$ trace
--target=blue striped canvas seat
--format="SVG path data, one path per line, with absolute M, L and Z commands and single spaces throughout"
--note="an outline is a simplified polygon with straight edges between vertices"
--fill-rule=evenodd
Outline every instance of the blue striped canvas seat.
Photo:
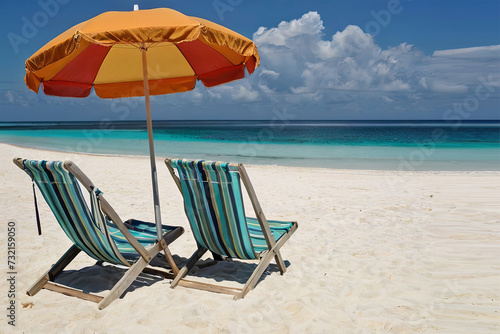
M 48 161 L 24 160 L 24 169 L 33 179 L 56 218 L 59 224 L 68 237 L 76 246 L 94 259 L 112 263 L 129 265 L 140 256 L 127 241 L 123 235 L 110 220 L 104 217 L 99 207 L 97 196 L 100 193 L 98 189 L 91 193 L 90 208 L 85 200 L 81 190 L 80 185 L 75 176 L 66 169 L 61 161 Z M 156 242 L 156 225 L 149 223 L 134 221 L 130 221 L 129 228 L 133 236 L 145 247 L 150 246 Z M 175 228 L 168 226 L 163 226 L 164 233 Z
M 247 224 L 254 249 L 257 254 L 269 248 L 264 237 L 262 229 L 257 219 L 253 218 L 246 217 Z M 275 241 L 279 240 L 281 236 L 288 232 L 292 225 L 292 222 L 287 222 L 272 220 L 267 220 Z
M 141 221 L 132 220 L 125 222 L 131 233 L 144 247 L 148 247 L 155 243 L 157 237 L 156 226 L 155 224 Z M 138 255 L 137 251 L 133 248 L 124 236 L 112 222 L 108 221 L 108 229 L 111 236 L 121 254 L 125 256 L 129 261 L 135 259 Z M 177 227 L 162 225 L 162 235 L 174 230 Z
M 244 205 L 242 195 L 239 170 L 226 163 L 205 161 L 201 160 L 195 161 L 180 159 L 171 159 L 171 165 L 178 172 L 182 194 L 184 199 L 184 208 L 195 238 L 200 245 L 216 254 L 229 257 L 252 260 L 258 259 L 261 252 L 269 249 L 259 222 L 254 218 L 245 217 Z M 288 232 L 292 226 L 292 222 L 268 221 L 270 229 L 275 241 L 279 240 L 281 236 Z

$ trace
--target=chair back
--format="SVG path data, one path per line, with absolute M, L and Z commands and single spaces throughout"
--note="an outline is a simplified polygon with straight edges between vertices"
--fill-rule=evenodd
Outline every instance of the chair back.
M 193 161 L 182 159 L 171 159 L 170 163 L 173 169 L 177 169 L 184 201 L 184 207 L 196 241 L 202 246 L 220 255 L 243 259 L 256 259 L 257 257 L 253 247 L 246 220 L 241 189 L 240 175 L 237 167 L 227 163 L 206 161 L 202 160 Z
M 129 265 L 117 249 L 104 223 L 104 219 L 99 207 L 96 195 L 99 190 L 90 193 L 91 197 L 91 209 L 84 198 L 78 181 L 73 174 L 66 169 L 62 161 L 27 160 L 23 160 L 24 171 L 29 175 L 36 184 L 64 232 L 75 245 L 94 259 L 112 263 Z

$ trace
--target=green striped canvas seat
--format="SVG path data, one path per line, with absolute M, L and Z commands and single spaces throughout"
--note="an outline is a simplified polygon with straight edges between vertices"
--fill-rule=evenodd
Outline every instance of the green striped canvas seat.
M 177 170 L 184 201 L 184 208 L 195 238 L 199 245 L 219 255 L 236 258 L 252 260 L 258 259 L 261 252 L 269 249 L 261 227 L 257 219 L 245 217 L 245 213 L 240 180 L 240 174 L 237 167 L 226 163 L 200 160 L 194 161 L 182 159 L 170 159 L 171 167 Z M 292 222 L 272 221 L 267 221 L 276 242 L 292 228 Z
M 257 219 L 255 218 L 246 217 L 247 224 L 254 249 L 257 254 L 269 248 L 264 237 L 262 229 Z M 292 222 L 287 222 L 272 220 L 267 220 L 275 241 L 279 240 L 281 236 L 288 232 L 292 225 Z
M 23 160 L 25 170 L 33 179 L 56 218 L 61 227 L 71 241 L 81 250 L 96 260 L 119 264 L 129 265 L 140 256 L 114 224 L 105 217 L 100 210 L 96 195 L 100 194 L 99 189 L 94 189 L 94 193 L 90 194 L 90 208 L 85 200 L 78 181 L 64 166 L 62 161 Z M 126 224 L 133 236 L 145 247 L 150 246 L 156 242 L 156 225 L 132 220 Z M 175 227 L 163 226 L 164 234 Z
M 136 220 L 130 220 L 124 223 L 129 229 L 131 233 L 139 242 L 145 248 L 149 247 L 156 242 L 157 234 L 155 224 Z M 135 260 L 138 256 L 137 252 L 130 244 L 124 236 L 112 222 L 106 219 L 109 232 L 120 253 L 130 262 Z M 162 225 L 162 235 L 173 230 L 177 227 Z

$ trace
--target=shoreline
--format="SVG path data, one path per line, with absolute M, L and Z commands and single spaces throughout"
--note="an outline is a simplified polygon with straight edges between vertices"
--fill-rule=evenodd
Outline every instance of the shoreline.
M 255 166 L 274 166 L 294 168 L 317 169 L 325 169 L 339 171 L 354 171 L 377 172 L 390 172 L 413 173 L 487 173 L 500 174 L 500 166 L 498 166 L 498 170 L 488 169 L 424 169 L 420 170 L 416 169 L 412 170 L 406 169 L 407 170 L 382 168 L 378 169 L 350 168 L 338 168 L 318 166 L 313 167 L 307 166 L 302 166 L 283 164 L 267 164 L 251 163 L 245 162 L 244 165 Z M 74 152 L 62 150 L 49 149 L 10 143 L 0 142 L 0 145 L 4 145 L 26 149 L 30 149 L 39 151 L 43 151 L 61 154 L 80 155 L 78 156 L 85 155 L 99 157 L 137 158 L 149 159 L 149 155 L 135 154 L 123 154 L 101 153 Z M 160 159 L 164 160 L 166 157 L 156 155 L 156 160 Z M 227 162 L 240 163 L 237 159 Z M 217 159 L 202 159 L 205 160 L 220 161 Z M 170 158 L 182 158 L 184 157 L 172 156 Z

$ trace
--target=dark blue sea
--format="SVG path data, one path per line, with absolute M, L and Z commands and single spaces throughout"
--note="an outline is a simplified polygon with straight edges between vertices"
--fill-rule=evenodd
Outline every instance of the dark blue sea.
M 180 157 L 260 164 L 353 169 L 427 170 L 500 170 L 500 121 L 468 121 L 449 123 L 437 121 L 275 121 L 154 121 L 155 150 L 158 157 Z M 30 147 L 61 151 L 97 154 L 149 155 L 145 121 L 127 121 L 123 122 L 74 122 L 0 123 L 0 142 Z

